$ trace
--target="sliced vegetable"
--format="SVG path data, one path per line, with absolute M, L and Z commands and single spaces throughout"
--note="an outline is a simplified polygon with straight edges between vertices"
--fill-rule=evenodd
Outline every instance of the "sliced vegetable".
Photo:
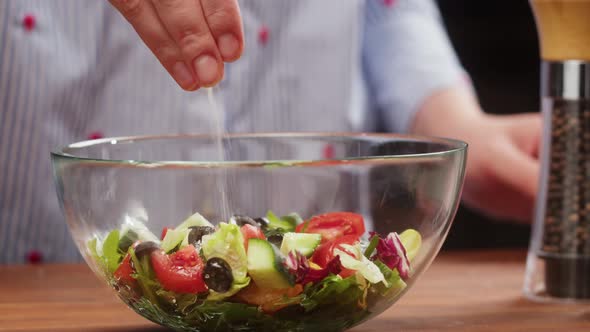
M 119 246 L 119 251 L 122 252 L 127 252 L 130 246 L 135 242 L 139 240 L 139 237 L 137 233 L 131 229 L 127 228 L 126 230 L 124 227 L 121 231 L 120 235 Z
M 268 211 L 266 217 L 268 221 L 267 228 L 273 230 L 281 230 L 284 232 L 293 232 L 297 226 L 296 221 L 293 217 L 281 218 L 275 215 L 272 211 Z
M 321 244 L 315 251 L 311 259 L 311 261 L 324 268 L 337 256 L 335 252 L 336 248 L 346 252 L 343 245 L 347 244 L 351 245 L 359 242 L 358 241 L 355 236 L 344 236 L 334 240 Z M 339 274 L 344 277 L 352 276 L 356 271 L 348 269 L 343 269 Z M 353 255 L 353 252 L 348 254 Z
M 268 241 L 272 243 L 274 245 L 278 247 L 280 247 L 282 243 L 284 234 L 285 233 L 281 230 L 268 230 L 268 229 L 264 231 L 264 233 Z
M 321 234 L 294 233 L 290 232 L 291 233 L 285 233 L 283 237 L 280 249 L 283 255 L 289 255 L 290 252 L 295 250 L 307 257 L 311 256 L 316 248 L 318 247 L 321 241 Z
M 265 240 L 266 238 L 264 234 L 261 229 L 256 227 L 249 224 L 244 224 L 240 229 L 241 232 L 244 239 L 244 246 L 248 251 L 248 243 L 250 239 L 261 239 Z
M 415 258 L 421 247 L 422 239 L 420 233 L 413 229 L 407 229 L 399 235 L 400 240 L 404 247 L 406 251 L 406 255 L 410 263 Z
M 392 232 L 384 239 L 380 239 L 379 243 L 377 246 L 377 253 L 375 257 L 380 260 L 391 269 L 397 269 L 402 279 L 407 280 L 410 268 L 409 261 L 406 255 L 405 249 L 397 233 Z
M 99 254 L 97 249 L 99 245 L 98 244 L 98 239 L 95 237 L 93 238 L 87 242 L 87 246 L 88 252 L 93 259 L 99 264 L 104 264 L 104 263 L 101 257 L 102 254 Z
M 297 296 L 302 293 L 303 287 L 299 284 L 289 288 L 281 289 L 269 289 L 263 285 L 259 287 L 256 283 L 252 282 L 249 286 L 237 294 L 237 299 L 245 303 L 246 303 L 258 306 L 266 313 L 273 313 L 289 305 L 298 303 L 301 299 Z M 284 301 L 288 298 L 294 298 L 294 301 Z
M 248 273 L 256 284 L 272 289 L 282 289 L 289 288 L 293 286 L 282 269 L 282 261 L 276 254 L 275 250 L 269 242 L 261 239 L 250 239 L 249 243 L 248 258 Z
M 202 242 L 202 238 L 206 235 L 211 234 L 215 232 L 215 228 L 208 226 L 192 226 L 188 228 L 188 233 L 183 242 L 181 246 L 191 244 L 197 247 Z
M 178 230 L 186 230 L 190 227 L 195 226 L 206 226 L 213 227 L 213 225 L 199 213 L 195 213 L 189 217 L 181 224 L 175 229 Z
M 240 229 L 237 225 L 224 223 L 220 223 L 219 228 L 215 233 L 204 236 L 202 240 L 202 248 L 203 254 L 207 260 L 217 257 L 222 259 L 229 264 L 232 270 L 233 279 L 232 286 L 227 292 L 220 293 L 213 291 L 210 292 L 209 299 L 214 300 L 219 300 L 233 295 L 238 292 L 241 288 L 246 287 L 251 279 L 247 276 L 248 268 L 248 260 L 244 246 L 244 239 Z
M 378 234 L 374 233 L 371 236 L 370 241 L 366 249 L 365 250 L 364 254 L 366 258 L 371 258 L 376 248 L 379 243 L 380 238 L 379 238 Z
M 316 233 L 322 235 L 322 242 L 328 242 L 343 236 L 353 236 L 358 240 L 365 232 L 365 227 L 363 217 L 359 214 L 348 212 L 334 212 L 315 216 L 297 227 L 295 232 L 302 233 Z
M 335 254 L 340 257 L 342 266 L 348 269 L 357 271 L 368 281 L 373 284 L 381 282 L 387 283 L 383 275 L 377 266 L 362 254 L 361 250 L 359 245 L 354 245 L 343 244 L 342 246 L 344 250 L 337 248 L 335 250 Z M 351 257 L 350 253 L 354 253 Z
M 357 282 L 356 278 L 353 276 L 344 279 L 336 275 L 332 275 L 327 277 L 321 282 L 307 289 L 305 297 L 301 302 L 301 306 L 307 311 L 311 311 L 321 306 L 336 306 L 348 308 L 350 310 L 356 310 L 357 304 L 364 294 L 364 290 Z
M 241 227 L 245 225 L 250 225 L 259 228 L 265 227 L 268 225 L 268 221 L 264 218 L 258 218 L 254 219 L 250 217 L 241 215 L 235 215 L 231 218 L 230 219 L 230 223 L 236 224 L 237 225 Z
M 291 213 L 280 218 L 288 222 L 293 225 L 297 226 L 303 223 L 304 221 L 299 214 L 295 213 Z
M 182 223 L 174 229 L 168 229 L 163 240 L 161 245 L 162 249 L 169 253 L 175 249 L 179 247 L 183 247 L 189 245 L 189 241 L 188 237 L 192 227 L 209 227 L 213 230 L 213 225 L 208 221 L 204 217 L 198 213 L 195 213 L 188 218 Z
M 398 272 L 389 268 L 385 264 L 378 260 L 374 262 L 384 276 L 386 283 L 382 283 L 375 285 L 375 291 L 379 293 L 382 296 L 387 296 L 393 293 L 403 290 L 407 285 L 401 278 Z
M 227 262 L 222 259 L 217 257 L 213 257 L 207 261 L 206 265 L 204 269 L 204 280 L 209 289 L 213 290 L 219 293 L 223 293 L 229 291 L 232 285 L 233 281 L 233 276 L 231 268 Z
M 340 261 L 340 257 L 337 256 L 331 261 L 324 268 L 320 267 L 310 261 L 298 251 L 291 251 L 286 259 L 284 264 L 291 275 L 295 276 L 295 283 L 297 283 L 305 285 L 309 283 L 314 283 L 322 280 L 330 274 L 338 275 L 342 270 L 342 266 Z
M 145 256 L 150 256 L 152 252 L 153 252 L 160 249 L 159 245 L 153 242 L 149 241 L 147 242 L 141 242 L 134 246 L 135 255 L 136 255 L 138 259 L 140 259 Z
M 131 287 L 133 287 L 136 283 L 135 277 L 133 279 L 134 270 L 131 264 L 131 255 L 127 254 L 119 266 L 113 274 L 113 276 L 117 282 L 121 285 L 125 285 Z
M 160 238 L 162 241 L 165 237 L 167 233 L 170 228 L 168 227 L 164 227 L 162 230 L 161 236 Z
M 180 244 L 186 237 L 188 235 L 186 230 L 168 229 L 164 238 L 161 244 L 161 248 L 167 253 L 171 252 L 179 246 Z
M 156 276 L 164 289 L 182 294 L 195 294 L 203 292 L 207 290 L 205 283 L 202 276 L 203 268 L 203 263 L 194 246 L 190 245 L 172 254 L 168 255 L 162 250 L 154 251 L 151 255 L 151 263 Z
M 118 267 L 122 257 L 122 255 L 119 250 L 119 242 L 120 234 L 119 230 L 114 230 L 107 236 L 103 243 L 102 250 L 102 256 L 109 273 L 113 273 Z
M 151 256 L 144 256 L 140 259 L 135 255 L 135 251 L 133 247 L 131 247 L 128 252 L 131 258 L 131 263 L 135 272 L 133 276 L 136 280 L 142 295 L 145 298 L 156 305 L 158 305 L 160 301 L 157 295 L 158 290 L 162 290 L 162 285 L 157 280 L 154 272 L 151 266 Z
M 126 217 L 125 221 L 121 227 L 120 232 L 120 244 L 122 252 L 127 252 L 127 249 L 134 243 L 138 241 L 151 241 L 156 243 L 160 243 L 160 239 L 149 230 L 143 221 L 130 217 Z

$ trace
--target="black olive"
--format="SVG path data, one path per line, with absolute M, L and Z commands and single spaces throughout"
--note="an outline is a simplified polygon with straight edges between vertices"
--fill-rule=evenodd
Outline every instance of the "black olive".
M 213 227 L 207 226 L 191 226 L 193 227 L 189 227 L 190 231 L 188 235 L 188 243 L 196 246 L 197 243 L 201 241 L 203 236 L 209 234 L 214 233 L 215 229 Z
M 266 228 L 268 226 L 269 222 L 266 218 L 260 217 L 261 218 L 256 218 L 254 219 L 257 224 L 261 226 L 259 227 Z
M 204 281 L 208 288 L 214 291 L 221 293 L 227 292 L 231 287 L 233 280 L 232 270 L 228 263 L 224 260 L 220 258 L 215 257 L 208 260 L 204 269 L 203 273 L 203 277 Z
M 136 257 L 140 260 L 141 260 L 141 258 L 147 255 L 149 255 L 154 251 L 160 249 L 159 245 L 151 241 L 146 241 L 148 242 L 142 242 L 136 246 L 134 250 L 135 252 Z
M 276 233 L 269 236 L 268 236 L 267 240 L 271 243 L 277 246 L 280 246 L 282 242 L 283 238 L 283 235 L 279 233 Z
M 239 215 L 234 215 L 232 218 L 234 223 L 241 227 L 247 224 L 251 225 L 255 227 L 260 227 L 260 226 L 254 219 L 247 216 Z
M 267 219 L 265 218 L 252 218 L 247 216 L 241 215 L 234 215 L 231 219 L 231 221 L 241 227 L 247 224 L 251 225 L 258 228 L 265 228 L 267 227 L 269 223 Z

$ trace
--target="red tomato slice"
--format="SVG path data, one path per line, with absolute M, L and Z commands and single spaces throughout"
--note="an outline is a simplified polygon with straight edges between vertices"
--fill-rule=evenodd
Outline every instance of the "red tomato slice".
M 178 293 L 193 294 L 204 292 L 207 288 L 202 277 L 203 263 L 193 244 L 167 256 L 163 250 L 154 251 L 151 255 L 151 260 L 153 268 L 157 278 L 160 282 L 164 289 Z
M 312 217 L 311 219 L 297 226 L 296 232 L 313 233 L 317 233 L 322 235 L 322 243 L 344 236 L 354 236 L 357 240 L 365 233 L 365 227 L 363 217 L 359 214 L 348 212 L 334 212 Z
M 131 276 L 134 272 L 133 268 L 131 264 L 131 255 L 127 254 L 117 269 L 114 273 L 114 277 L 119 283 L 130 286 L 135 286 L 136 280 Z
M 325 268 L 329 262 L 333 260 L 336 256 L 334 252 L 337 249 L 347 252 L 341 245 L 346 244 L 352 245 L 358 241 L 358 238 L 354 235 L 349 235 L 347 236 L 343 236 L 334 240 L 324 243 L 317 247 L 311 259 L 311 261 L 323 268 Z M 343 269 L 339 275 L 345 278 L 354 274 L 355 270 Z M 350 256 L 355 256 L 351 254 Z
M 249 239 L 255 238 L 258 239 L 266 239 L 266 238 L 264 234 L 260 228 L 247 224 L 245 224 L 245 225 L 241 227 L 241 232 L 243 236 L 244 240 L 244 245 L 247 252 L 248 248 L 248 245 Z

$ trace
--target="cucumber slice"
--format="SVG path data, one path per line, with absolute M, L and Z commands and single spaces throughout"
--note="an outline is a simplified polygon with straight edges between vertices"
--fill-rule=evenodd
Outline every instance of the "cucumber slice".
M 159 238 L 154 235 L 141 220 L 139 220 L 127 217 L 125 221 L 122 225 L 120 229 L 120 233 L 119 248 L 122 252 L 127 252 L 130 246 L 137 241 L 141 241 L 143 242 L 148 241 L 152 242 L 159 243 Z
M 292 287 L 292 285 L 284 274 L 280 259 L 275 252 L 275 250 L 268 241 L 260 239 L 250 239 L 248 245 L 248 250 L 247 254 L 248 258 L 248 273 L 257 285 L 262 288 L 279 289 L 283 289 Z
M 183 240 L 187 235 L 188 231 L 187 230 L 183 230 L 169 229 L 166 234 L 161 244 L 161 248 L 167 253 L 168 253 L 174 250 Z
M 413 229 L 407 229 L 399 235 L 401 241 L 406 251 L 406 255 L 409 261 L 413 260 L 417 254 L 421 246 L 422 240 L 420 233 Z
M 296 250 L 302 254 L 307 257 L 311 256 L 321 241 L 321 234 L 299 233 L 285 233 L 282 241 L 280 250 L 283 255 L 288 255 L 291 251 Z
M 200 214 L 196 213 L 191 216 L 187 218 L 184 222 L 175 228 L 177 230 L 184 230 L 186 231 L 189 227 L 198 226 L 205 226 L 214 227 L 211 223 Z

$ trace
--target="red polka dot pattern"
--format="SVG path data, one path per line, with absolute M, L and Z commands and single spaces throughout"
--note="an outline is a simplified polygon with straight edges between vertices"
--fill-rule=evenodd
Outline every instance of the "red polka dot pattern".
M 23 18 L 23 19 L 22 23 L 25 30 L 27 31 L 31 31 L 35 28 L 36 24 L 36 19 L 34 15 L 30 14 L 26 14 Z
M 395 3 L 395 0 L 383 0 L 383 4 L 388 7 L 392 7 Z
M 333 159 L 335 155 L 335 150 L 333 145 L 329 144 L 325 146 L 323 152 L 323 158 L 326 159 Z
M 260 44 L 265 45 L 268 43 L 270 32 L 268 28 L 268 27 L 263 25 L 263 26 L 260 27 L 258 34 L 258 40 Z
M 104 136 L 101 132 L 97 131 L 90 133 L 87 138 L 90 140 L 92 140 L 104 138 Z
M 37 264 L 42 263 L 43 259 L 43 257 L 42 253 L 36 250 L 33 250 L 28 253 L 27 254 L 26 258 L 27 258 L 28 263 L 33 264 Z

